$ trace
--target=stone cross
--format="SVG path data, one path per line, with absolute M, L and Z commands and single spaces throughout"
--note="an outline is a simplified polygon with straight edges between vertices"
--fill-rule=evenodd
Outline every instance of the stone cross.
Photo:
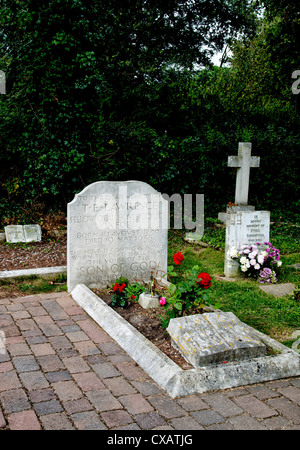
M 260 163 L 260 157 L 255 156 L 251 156 L 251 143 L 239 143 L 238 152 L 238 156 L 228 156 L 228 167 L 237 167 L 236 183 L 235 200 L 236 205 L 247 205 L 248 203 L 249 182 L 250 174 L 250 168 L 259 167 Z
M 6 94 L 6 81 L 5 74 L 1 69 L 0 71 L 0 94 Z

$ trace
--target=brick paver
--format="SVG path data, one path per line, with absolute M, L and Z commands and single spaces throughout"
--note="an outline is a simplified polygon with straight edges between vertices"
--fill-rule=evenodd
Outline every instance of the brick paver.
M 6 353 L 0 353 L 0 429 L 23 430 L 179 430 L 259 430 L 300 429 L 300 377 L 270 382 L 173 399 L 142 370 L 103 329 L 96 324 L 74 301 L 70 295 L 62 293 L 32 295 L 20 298 L 0 300 L 0 328 L 5 334 Z

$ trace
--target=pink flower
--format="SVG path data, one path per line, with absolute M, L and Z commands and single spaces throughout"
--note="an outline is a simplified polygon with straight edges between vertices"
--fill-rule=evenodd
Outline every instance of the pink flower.
M 161 297 L 160 300 L 160 305 L 163 306 L 166 304 L 166 298 L 165 297 Z

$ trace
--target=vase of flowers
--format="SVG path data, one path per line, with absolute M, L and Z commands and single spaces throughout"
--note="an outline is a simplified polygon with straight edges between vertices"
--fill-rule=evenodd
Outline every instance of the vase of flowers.
M 229 257 L 238 261 L 240 270 L 244 275 L 255 278 L 261 283 L 277 283 L 277 276 L 275 271 L 282 265 L 280 258 L 280 251 L 273 246 L 270 242 L 265 242 L 262 244 L 258 242 L 256 244 L 246 245 L 242 245 L 239 250 L 232 248 L 229 252 Z

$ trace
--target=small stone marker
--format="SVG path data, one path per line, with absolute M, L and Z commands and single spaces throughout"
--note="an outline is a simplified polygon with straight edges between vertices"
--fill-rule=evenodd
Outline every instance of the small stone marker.
M 293 294 L 294 291 L 296 287 L 293 283 L 281 283 L 279 284 L 259 284 L 259 288 L 266 293 L 275 297 L 284 297 L 284 296 Z
M 229 251 L 233 248 L 239 250 L 243 244 L 244 245 L 256 244 L 258 242 L 263 243 L 269 241 L 270 231 L 270 211 L 238 211 L 238 212 L 230 214 L 226 224 L 225 256 L 224 271 L 225 277 L 234 277 L 238 275 L 239 271 L 239 264 L 237 260 L 233 260 L 229 255 Z
M 77 284 L 84 284 L 89 287 L 96 288 L 103 288 L 111 285 L 118 277 L 125 276 L 131 283 L 137 280 L 149 282 L 152 270 L 157 271 L 158 277 L 167 271 L 168 202 L 153 188 L 144 182 L 134 181 L 119 182 L 113 181 L 100 181 L 87 186 L 83 191 L 76 195 L 73 201 L 68 204 L 67 259 L 67 275 L 68 291 L 71 292 Z
M 41 241 L 42 234 L 40 225 L 36 224 L 32 225 L 10 225 L 5 227 L 6 241 L 11 243 L 26 242 L 24 243 L 31 242 L 36 242 Z
M 156 294 L 156 296 L 150 296 L 152 295 L 145 293 L 141 293 L 143 294 L 140 294 L 138 302 L 144 309 L 159 308 L 160 306 L 159 302 L 159 298 Z
M 240 321 L 233 313 L 227 312 L 214 312 L 187 316 L 170 320 L 167 330 L 172 339 L 172 344 L 181 354 L 186 360 L 196 368 L 207 366 L 211 364 L 218 364 L 235 360 L 241 360 L 254 358 L 265 355 L 266 350 L 266 346 L 258 337 L 254 329 Z

